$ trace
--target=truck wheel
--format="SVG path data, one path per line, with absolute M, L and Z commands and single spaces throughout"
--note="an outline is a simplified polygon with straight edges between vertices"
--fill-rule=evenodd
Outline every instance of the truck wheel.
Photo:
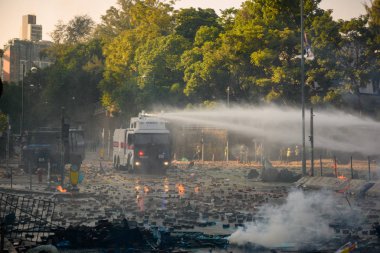
M 119 170 L 120 168 L 120 159 L 121 158 L 117 157 L 116 166 L 116 170 Z
M 126 170 L 128 173 L 132 173 L 132 166 L 127 162 L 126 166 Z

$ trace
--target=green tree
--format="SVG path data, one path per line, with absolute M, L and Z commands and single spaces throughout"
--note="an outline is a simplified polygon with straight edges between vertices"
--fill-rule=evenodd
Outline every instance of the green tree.
M 182 63 L 185 67 L 186 95 L 191 96 L 197 96 L 201 99 L 222 99 L 226 94 L 226 86 L 230 88 L 231 98 L 240 101 L 260 102 L 263 97 L 266 101 L 285 103 L 299 103 L 300 97 L 300 1 L 276 1 L 260 0 L 258 1 L 246 1 L 233 17 L 233 23 L 228 23 L 227 29 L 223 31 L 213 40 L 203 44 L 196 42 L 195 47 L 184 54 L 182 58 Z M 339 92 L 330 92 L 340 77 L 336 54 L 341 40 L 338 23 L 332 20 L 330 11 L 324 11 L 318 7 L 319 0 L 305 1 L 305 28 L 307 37 L 312 48 L 316 55 L 315 60 L 306 62 L 306 72 L 307 96 L 314 96 L 314 102 L 319 101 L 331 102 L 336 100 L 332 94 L 339 94 Z M 323 87 L 318 92 L 308 93 L 318 84 Z M 209 94 L 213 94 L 211 98 Z
M 342 87 L 345 91 L 348 91 L 358 96 L 359 96 L 358 110 L 362 110 L 362 106 L 360 100 L 360 93 L 359 88 L 367 85 L 370 80 L 371 66 L 370 56 L 368 44 L 369 32 L 368 28 L 366 26 L 368 19 L 365 15 L 361 17 L 352 19 L 348 21 L 341 21 L 341 27 L 340 31 L 343 36 L 339 52 L 338 53 L 340 70 L 343 75 L 341 79 Z
M 229 9 L 222 11 L 220 18 L 213 10 L 192 8 L 173 11 L 172 2 L 165 2 L 157 0 L 118 0 L 118 7 L 111 7 L 103 17 L 102 22 L 97 28 L 95 34 L 102 42 L 105 61 L 103 76 L 99 86 L 102 92 L 103 105 L 110 108 L 117 108 L 125 113 L 136 112 L 158 103 L 186 105 L 186 103 L 211 104 L 225 100 L 229 88 L 231 101 L 260 103 L 264 101 L 283 103 L 300 103 L 300 41 L 302 36 L 307 38 L 306 47 L 314 53 L 315 57 L 308 57 L 305 64 L 307 102 L 318 104 L 331 103 L 340 104 L 342 92 L 355 88 L 358 92 L 358 87 L 377 76 L 378 57 L 376 47 L 376 8 L 366 10 L 372 14 L 355 20 L 338 22 L 333 20 L 331 11 L 325 11 L 319 8 L 320 0 L 304 0 L 305 35 L 300 35 L 300 1 L 274 0 L 249 0 L 244 2 L 240 9 Z
M 380 0 L 373 0 L 372 2 L 371 0 L 371 5 L 365 4 L 365 8 L 369 17 L 369 25 L 374 28 L 379 29 L 380 29 Z M 379 35 L 380 30 L 377 30 L 377 35 Z
M 12 83 L 4 83 L 4 86 L 3 95 L 0 100 L 0 111 L 5 114 L 10 116 L 10 122 L 14 131 L 17 131 L 17 129 L 20 129 L 20 125 L 21 105 L 21 87 Z
M 94 27 L 94 22 L 89 16 L 85 15 L 83 16 L 76 16 L 71 20 L 69 22 L 66 28 L 66 41 L 69 43 L 75 43 L 88 41 L 91 38 Z
M 315 56 L 315 59 L 311 61 L 306 61 L 307 78 L 306 81 L 308 93 L 311 97 L 311 103 L 316 104 L 331 103 L 331 102 L 335 103 L 339 101 L 339 89 L 340 81 L 343 76 L 338 64 L 340 62 L 338 53 L 342 40 L 340 33 L 340 24 L 332 19 L 332 11 L 327 11 L 322 15 L 315 17 L 311 23 L 311 27 L 306 30 L 307 37 L 309 42 L 312 47 L 312 51 Z
M 214 27 L 219 27 L 218 20 L 218 16 L 213 9 L 205 9 L 197 8 L 199 9 L 191 8 L 186 9 L 182 9 L 176 13 L 175 18 L 175 33 L 182 36 L 187 39 L 193 41 L 196 34 L 199 28 L 203 26 Z
M 55 24 L 55 28 L 50 34 L 50 35 L 54 43 L 59 44 L 60 44 L 64 43 L 66 35 L 66 29 L 67 25 L 61 20 L 60 19 L 56 25 Z
M 126 26 L 118 26 L 114 28 L 110 27 L 113 32 L 114 37 L 104 40 L 103 53 L 106 56 L 105 65 L 104 77 L 100 84 L 103 95 L 114 107 L 120 108 L 122 112 L 127 113 L 126 107 L 130 112 L 147 104 L 147 99 L 152 96 L 151 92 L 146 89 L 141 89 L 141 79 L 143 75 L 147 75 L 147 72 L 141 72 L 144 67 L 143 57 L 136 56 L 137 52 L 146 55 L 150 55 L 144 48 L 154 47 L 160 37 L 169 35 L 173 29 L 173 19 L 171 15 L 173 9 L 171 4 L 163 3 L 157 0 L 133 1 L 119 1 L 120 9 L 112 9 L 103 20 L 102 24 L 98 27 L 98 34 L 102 37 L 110 24 L 117 24 L 117 15 L 124 18 Z M 160 78 L 159 73 L 154 78 Z M 153 79 L 153 74 L 148 77 Z M 124 94 L 122 98 L 120 94 Z
M 370 47 L 369 54 L 371 58 L 371 72 L 370 74 L 374 88 L 380 90 L 380 33 L 380 0 L 375 0 L 371 2 L 371 6 L 365 5 L 368 14 L 369 20 L 369 29 L 371 34 L 371 38 L 369 42 L 368 42 Z
M 173 26 L 173 20 L 170 14 L 173 10 L 172 1 L 165 3 L 158 0 L 118 0 L 117 7 L 113 6 L 107 10 L 106 14 L 102 16 L 102 22 L 96 27 L 96 36 L 102 39 L 102 41 L 109 43 L 115 38 L 120 35 L 125 31 L 132 30 L 139 27 L 143 27 L 148 29 L 148 31 L 156 30 L 160 34 L 169 34 Z M 143 32 L 145 29 L 139 29 Z
M 92 36 L 93 31 L 95 23 L 88 15 L 83 15 L 81 16 L 76 16 L 67 23 L 69 24 L 64 24 L 62 20 L 61 20 L 55 25 L 55 29 L 50 34 L 55 44 L 69 43 L 73 44 L 89 40 Z
M 65 107 L 66 111 L 72 122 L 77 121 L 84 121 L 89 115 L 89 106 L 94 103 L 100 100 L 100 93 L 97 86 L 102 78 L 103 70 L 103 63 L 102 48 L 99 40 L 94 39 L 84 43 L 66 44 L 56 45 L 50 48 L 47 52 L 51 58 L 55 58 L 55 62 L 47 68 L 38 70 L 37 73 L 32 73 L 25 78 L 25 82 L 40 84 L 37 86 L 27 88 L 26 102 L 28 106 L 28 113 L 26 117 L 27 124 L 31 127 L 46 126 L 46 122 L 58 124 L 61 112 L 61 107 Z
M 224 60 L 219 53 L 218 49 L 220 46 L 220 40 L 218 40 L 219 33 L 217 28 L 211 27 L 201 27 L 198 31 L 195 37 L 195 45 L 192 49 L 185 51 L 181 58 L 181 64 L 184 70 L 184 78 L 186 85 L 184 92 L 190 99 L 194 103 L 201 103 L 205 100 L 210 101 L 218 100 L 225 96 L 225 90 L 228 84 L 228 70 L 226 67 Z
M 7 115 L 3 113 L 0 110 L 0 135 L 1 137 L 2 133 L 6 132 L 8 127 L 8 120 Z
M 227 8 L 229 9 L 221 10 L 221 15 L 218 20 L 218 23 L 222 26 L 223 30 L 228 30 L 232 29 L 235 21 L 235 17 L 238 10 L 234 8 Z
M 183 73 L 179 66 L 180 58 L 184 51 L 190 47 L 190 43 L 186 39 L 181 36 L 175 35 L 169 35 L 156 38 L 139 47 L 136 53 L 135 61 L 137 66 L 138 74 L 139 78 L 138 82 L 140 89 L 147 91 L 151 97 L 144 100 L 153 104 L 170 104 L 174 105 L 181 102 L 183 99 Z

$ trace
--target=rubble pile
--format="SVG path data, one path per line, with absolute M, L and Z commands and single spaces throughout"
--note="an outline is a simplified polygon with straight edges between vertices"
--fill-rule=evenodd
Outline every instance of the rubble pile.
M 143 231 L 136 227 L 130 228 L 127 220 L 125 220 L 120 223 L 112 223 L 107 220 L 99 220 L 96 226 L 92 227 L 81 225 L 58 229 L 54 234 L 47 239 L 59 248 L 81 249 L 90 248 L 144 248 L 147 244 L 144 238 Z
M 204 230 L 215 233 L 228 234 L 245 223 L 254 221 L 256 212 L 259 206 L 265 203 L 280 201 L 287 193 L 287 187 L 283 186 L 269 187 L 253 187 L 248 185 L 243 185 L 224 177 L 220 170 L 215 168 L 208 171 L 203 171 L 195 166 L 192 170 L 186 170 L 179 168 L 173 169 L 167 173 L 167 177 L 139 175 L 103 173 L 102 177 L 105 182 L 97 184 L 92 183 L 81 188 L 81 192 L 75 195 L 67 194 L 57 195 L 58 202 L 57 213 L 55 220 L 62 226 L 83 224 L 94 227 L 96 220 L 105 219 L 117 221 L 126 218 L 130 221 L 135 221 L 139 227 L 156 226 L 170 227 L 174 230 L 189 231 L 197 231 Z M 88 170 L 86 174 L 92 173 Z
M 250 223 L 266 221 L 259 211 L 260 207 L 267 204 L 277 205 L 283 203 L 292 187 L 295 175 L 292 171 L 280 170 L 273 171 L 269 166 L 265 170 L 269 177 L 275 177 L 277 180 L 265 180 L 265 174 L 249 167 L 235 168 L 209 166 L 205 168 L 196 163 L 189 168 L 186 164 L 169 169 L 165 175 L 130 174 L 124 171 L 113 171 L 110 163 L 85 164 L 81 169 L 85 176 L 83 181 L 79 186 L 79 192 L 25 192 L 19 193 L 37 198 L 44 198 L 55 202 L 54 216 L 51 221 L 61 227 L 52 237 L 45 238 L 45 242 L 49 240 L 59 248 L 125 248 L 159 250 L 186 248 L 221 248 L 232 247 L 226 238 L 239 228 L 245 228 Z M 346 224 L 335 223 L 331 225 L 337 237 L 344 238 L 355 235 L 370 241 L 379 234 L 379 220 L 380 208 L 375 200 L 366 199 L 357 205 L 366 211 L 366 225 L 359 229 L 350 227 Z M 259 245 L 251 245 L 251 249 L 260 249 Z

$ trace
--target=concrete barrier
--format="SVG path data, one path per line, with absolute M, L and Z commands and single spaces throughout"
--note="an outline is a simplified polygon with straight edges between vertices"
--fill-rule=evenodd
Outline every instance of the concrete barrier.
M 333 177 L 312 177 L 306 176 L 308 177 L 303 177 L 295 183 L 296 186 L 308 189 L 324 189 L 334 191 L 348 191 L 354 194 L 357 194 L 364 189 L 369 182 L 365 180 L 357 179 L 341 179 Z M 375 184 L 365 193 L 369 196 L 374 197 L 380 196 L 380 181 L 370 181 Z
M 380 195 L 380 182 L 378 181 L 374 181 L 375 183 L 375 185 L 367 192 L 368 196 L 375 197 L 379 197 Z

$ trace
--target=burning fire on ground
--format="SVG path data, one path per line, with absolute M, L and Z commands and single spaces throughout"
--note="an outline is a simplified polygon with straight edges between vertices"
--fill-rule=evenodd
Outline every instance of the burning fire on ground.
M 337 178 L 341 180 L 347 180 L 347 176 L 346 178 L 343 174 L 337 177 Z
M 60 185 L 56 187 L 57 190 L 61 192 L 67 192 L 67 190 L 63 188 L 62 189 L 62 185 L 61 187 Z
M 178 191 L 179 196 L 183 197 L 185 193 L 185 188 L 183 184 L 177 184 L 176 187 Z

